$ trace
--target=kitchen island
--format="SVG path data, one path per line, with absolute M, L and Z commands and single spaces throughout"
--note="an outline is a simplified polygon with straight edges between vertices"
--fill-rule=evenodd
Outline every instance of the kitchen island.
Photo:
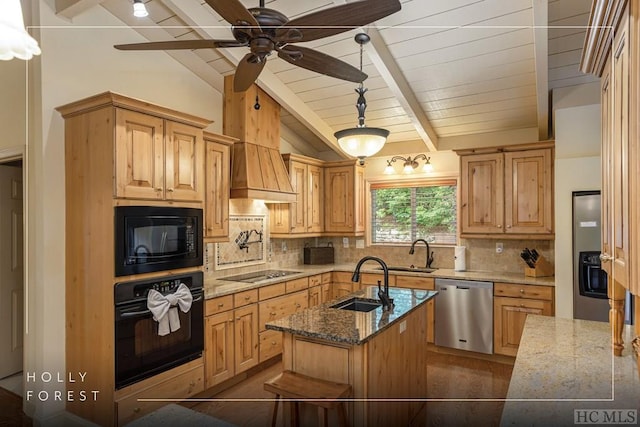
M 538 426 L 568 426 L 576 424 L 628 424 L 637 425 L 640 408 L 640 379 L 638 369 L 638 359 L 634 356 L 631 344 L 634 334 L 631 326 L 625 326 L 624 331 L 625 348 L 621 357 L 613 356 L 611 350 L 611 331 L 608 323 L 530 315 L 526 319 L 524 331 L 515 363 L 500 426 L 519 426 L 523 425 Z
M 381 306 L 369 312 L 361 312 L 331 308 L 353 297 L 376 299 L 377 287 L 367 287 L 341 299 L 302 311 L 281 319 L 267 323 L 266 328 L 283 332 L 283 369 L 322 379 L 351 385 L 353 392 L 347 408 L 350 425 L 365 426 L 409 425 L 424 403 L 418 400 L 426 397 L 427 319 L 427 302 L 436 296 L 437 292 L 413 289 L 390 288 L 390 296 L 394 302 L 394 309 L 384 312 Z

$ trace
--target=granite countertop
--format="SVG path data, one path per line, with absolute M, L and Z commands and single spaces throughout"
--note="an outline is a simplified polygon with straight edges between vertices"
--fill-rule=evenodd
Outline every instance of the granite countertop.
M 266 280 L 256 283 L 249 283 L 220 280 L 219 278 L 205 279 L 205 298 L 209 299 L 263 286 L 328 272 L 338 271 L 343 272 L 354 272 L 355 264 L 346 264 L 308 265 L 299 265 L 280 268 L 284 270 L 299 272 L 283 277 Z M 457 272 L 452 269 L 438 269 L 431 273 L 393 271 L 389 274 L 398 275 L 440 278 L 448 278 L 466 280 L 479 280 L 495 282 L 500 282 L 530 285 L 555 286 L 555 277 L 529 277 L 519 273 L 511 273 L 487 271 L 473 271 Z M 383 273 L 376 269 L 379 265 L 371 263 L 362 265 L 361 273 Z M 230 271 L 229 275 L 234 275 Z
M 624 337 L 625 349 L 621 358 L 612 356 L 610 325 L 605 322 L 565 319 L 544 316 L 528 315 L 511 379 L 501 421 L 502 426 L 538 425 L 543 426 L 554 425 L 559 426 L 574 425 L 574 415 L 579 417 L 592 410 L 621 410 L 640 409 L 640 380 L 637 360 L 632 354 L 630 342 L 634 335 L 631 326 L 625 326 Z M 592 414 L 598 416 L 601 424 L 605 415 L 601 412 Z M 639 422 L 636 414 L 633 424 Z
M 266 323 L 265 328 L 335 342 L 354 344 L 361 344 L 369 340 L 377 334 L 397 322 L 409 313 L 437 295 L 436 291 L 417 290 L 405 288 L 390 288 L 389 292 L 394 304 L 393 309 L 385 312 L 379 307 L 369 312 L 360 312 L 331 308 L 331 306 L 356 296 L 362 298 L 377 300 L 377 287 L 370 286 L 337 300 L 298 312 L 287 317 Z

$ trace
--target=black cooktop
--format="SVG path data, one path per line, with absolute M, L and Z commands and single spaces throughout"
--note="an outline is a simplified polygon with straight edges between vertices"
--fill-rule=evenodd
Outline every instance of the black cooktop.
M 262 270 L 254 272 L 238 275 L 218 278 L 218 280 L 243 282 L 250 283 L 254 283 L 262 281 L 301 273 L 299 271 L 277 270 Z

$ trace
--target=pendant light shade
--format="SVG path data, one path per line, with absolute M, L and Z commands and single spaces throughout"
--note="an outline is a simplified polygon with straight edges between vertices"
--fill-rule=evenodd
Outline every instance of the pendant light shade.
M 361 166 L 363 164 L 365 157 L 369 157 L 375 154 L 382 149 L 390 132 L 388 130 L 380 128 L 370 128 L 365 125 L 365 117 L 366 103 L 365 94 L 367 90 L 361 81 L 359 86 L 355 91 L 359 95 L 356 106 L 358 111 L 358 123 L 357 127 L 346 129 L 339 131 L 334 134 L 342 150 L 351 156 L 359 158 Z M 360 33 L 355 36 L 355 40 L 360 46 L 360 71 L 362 71 L 362 63 L 363 45 L 370 41 L 368 34 Z
M 39 55 L 41 51 L 36 40 L 28 34 L 25 28 L 20 0 L 2 0 L 0 3 L 0 60 L 10 60 L 14 58 L 18 58 L 24 60 L 29 60 L 35 55 Z
M 136 17 L 142 18 L 143 17 L 147 17 L 149 14 L 147 10 L 145 5 L 142 0 L 134 0 L 133 7 L 133 15 Z

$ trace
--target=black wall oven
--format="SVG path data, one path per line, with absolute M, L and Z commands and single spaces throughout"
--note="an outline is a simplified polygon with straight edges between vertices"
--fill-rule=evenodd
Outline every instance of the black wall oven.
M 121 276 L 199 266 L 203 265 L 203 250 L 202 246 L 203 232 L 203 216 L 202 209 L 171 207 L 126 206 L 115 207 L 115 276 Z
M 116 390 L 195 359 L 201 357 L 204 347 L 204 306 L 203 273 L 199 271 L 191 273 L 129 282 L 116 283 L 114 292 L 115 302 L 115 377 Z M 149 290 L 153 289 L 164 295 L 173 294 L 183 282 L 188 287 L 193 298 L 190 309 L 185 313 L 178 309 L 180 328 L 163 336 L 159 335 L 158 330 L 159 325 L 147 307 L 147 298 Z

